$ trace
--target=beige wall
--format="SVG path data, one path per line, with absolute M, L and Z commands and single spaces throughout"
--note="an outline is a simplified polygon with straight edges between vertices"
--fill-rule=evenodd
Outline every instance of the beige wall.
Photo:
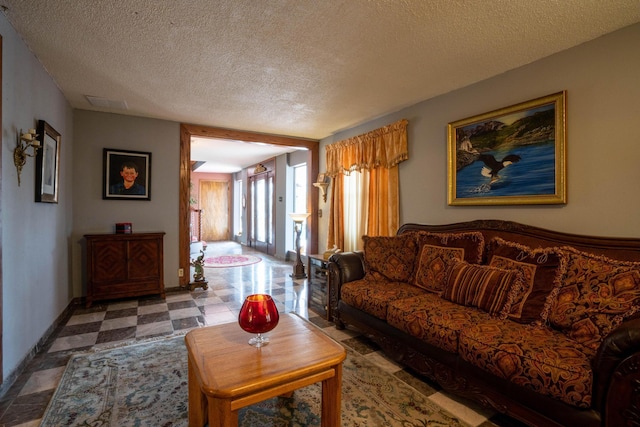
M 435 98 L 321 140 L 321 171 L 325 170 L 325 145 L 392 123 L 401 118 L 409 119 L 408 131 L 410 159 L 400 164 L 401 202 L 401 223 L 415 222 L 437 224 L 479 219 L 505 219 L 567 232 L 602 235 L 640 237 L 640 199 L 638 185 L 640 181 L 640 136 L 636 125 L 640 108 L 640 23 L 493 78 Z M 447 123 L 557 92 L 567 90 L 567 167 L 568 201 L 567 205 L 455 207 L 447 205 Z M 328 215 L 324 215 L 320 224 L 320 251 L 326 246 Z M 328 213 L 330 204 L 319 201 L 319 207 Z
M 74 143 L 72 109 L 55 83 L 6 20 L 4 15 L 0 13 L 0 33 L 2 41 L 2 141 L 0 176 L 1 213 L 2 293 L 2 376 L 6 384 L 24 357 L 37 345 L 38 341 L 67 306 L 72 297 L 70 282 L 69 237 L 72 225 L 73 178 L 71 174 Z M 21 183 L 18 187 L 16 168 L 13 162 L 13 152 L 21 129 L 35 128 L 38 120 L 44 120 L 61 134 L 61 147 L 59 185 L 59 203 L 34 203 L 35 175 L 35 159 L 28 158 L 21 175 Z
M 164 271 L 165 287 L 178 287 L 178 229 L 179 165 L 179 124 L 174 122 L 81 110 L 74 110 L 75 145 L 74 155 L 76 159 L 73 170 L 74 181 L 73 230 L 71 237 L 73 288 L 73 297 L 86 296 L 85 281 L 85 267 L 82 261 L 82 235 L 90 233 L 112 233 L 117 222 L 131 222 L 134 232 L 164 231 Z M 103 147 L 151 153 L 151 200 L 102 200 L 103 160 Z

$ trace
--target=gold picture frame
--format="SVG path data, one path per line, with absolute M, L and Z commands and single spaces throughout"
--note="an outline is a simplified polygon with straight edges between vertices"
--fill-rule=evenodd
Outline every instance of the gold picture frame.
M 544 204 L 567 204 L 566 179 L 566 90 L 553 94 L 454 122 L 448 124 L 448 204 L 453 206 L 476 205 L 521 205 Z

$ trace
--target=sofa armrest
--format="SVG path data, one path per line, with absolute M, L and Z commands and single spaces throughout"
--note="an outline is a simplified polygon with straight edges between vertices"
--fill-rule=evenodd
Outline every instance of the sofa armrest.
M 640 401 L 637 397 L 637 388 L 640 383 L 640 318 L 635 318 L 624 322 L 610 333 L 603 341 L 593 361 L 594 387 L 593 394 L 593 406 L 603 414 L 603 419 L 609 420 L 602 425 L 624 425 L 616 423 L 630 416 L 635 419 L 633 415 L 640 416 Z
M 331 255 L 328 266 L 332 285 L 335 286 L 336 294 L 337 298 L 340 299 L 340 289 L 342 284 L 356 280 L 361 279 L 365 276 L 364 256 L 363 252 L 343 252 Z
M 344 329 L 346 325 L 341 319 L 339 307 L 339 303 L 341 298 L 341 289 L 343 284 L 363 278 L 365 274 L 364 256 L 363 252 L 342 252 L 334 254 L 329 258 L 328 267 L 329 281 L 330 285 L 329 300 L 333 313 L 333 319 L 337 329 Z

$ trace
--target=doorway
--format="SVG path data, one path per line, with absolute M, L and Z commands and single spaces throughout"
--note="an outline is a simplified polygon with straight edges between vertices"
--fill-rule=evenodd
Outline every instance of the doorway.
M 248 143 L 263 143 L 305 148 L 310 151 L 310 163 L 308 169 L 308 192 L 312 194 L 312 185 L 319 170 L 319 142 L 315 140 L 303 139 L 292 137 L 278 136 L 253 132 L 241 131 L 219 128 L 186 124 L 180 124 L 180 151 L 179 217 L 178 243 L 179 247 L 179 268 L 185 271 L 189 271 L 190 264 L 189 249 L 190 239 L 189 235 L 190 229 L 190 210 L 189 206 L 191 169 L 191 136 L 227 139 L 231 139 Z M 309 238 L 308 245 L 310 253 L 317 252 L 318 245 L 317 241 L 318 229 L 317 221 L 318 203 L 318 197 L 308 197 L 308 211 L 313 213 L 308 219 L 307 230 Z M 179 278 L 179 284 L 183 287 L 187 286 L 189 281 L 189 275 L 186 274 Z

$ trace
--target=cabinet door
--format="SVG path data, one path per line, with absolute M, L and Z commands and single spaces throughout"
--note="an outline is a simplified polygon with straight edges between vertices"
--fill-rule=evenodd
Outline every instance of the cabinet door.
M 127 258 L 127 242 L 123 241 L 97 241 L 92 243 L 92 254 L 91 258 L 93 277 L 92 279 L 95 284 L 123 281 L 127 278 L 126 262 Z
M 314 257 L 309 257 L 309 270 L 308 291 L 309 295 L 308 300 L 308 304 L 327 319 L 328 313 L 328 285 L 327 266 L 326 262 Z
M 160 245 L 158 240 L 133 240 L 129 242 L 129 267 L 128 278 L 134 280 L 138 279 L 142 280 L 158 278 L 160 274 L 160 261 L 161 257 L 160 250 Z

